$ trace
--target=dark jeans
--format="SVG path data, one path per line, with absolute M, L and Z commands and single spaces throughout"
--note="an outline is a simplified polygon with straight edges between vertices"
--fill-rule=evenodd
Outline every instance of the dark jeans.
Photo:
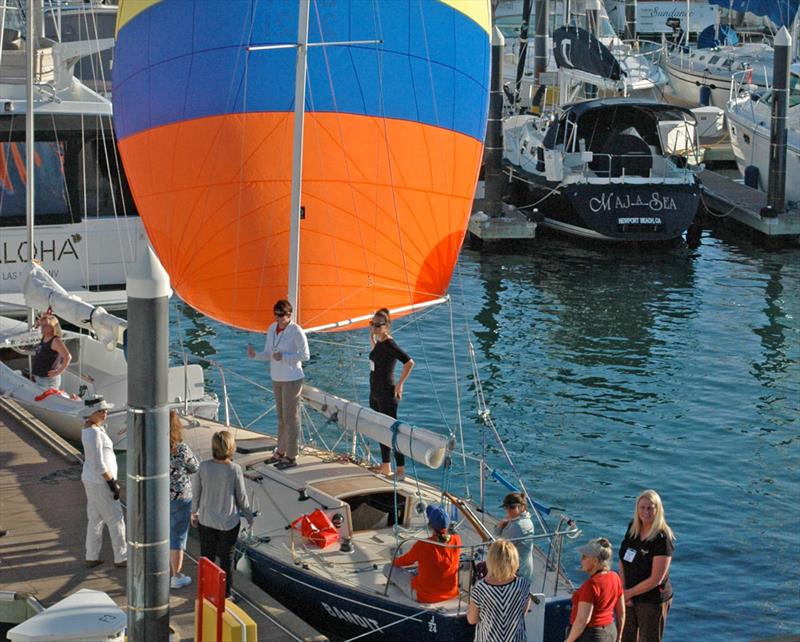
M 240 528 L 239 523 L 232 530 L 224 531 L 205 526 L 201 523 L 199 529 L 201 556 L 205 557 L 219 566 L 226 574 L 226 595 L 230 598 L 233 582 L 233 567 L 235 548 Z
M 370 393 L 370 408 L 377 411 L 394 418 L 397 418 L 398 402 L 394 395 L 394 389 L 387 391 L 375 391 Z M 389 463 L 391 459 L 391 453 L 392 449 L 390 445 L 380 444 L 381 452 L 381 459 L 383 463 Z M 396 465 L 399 467 L 405 465 L 405 457 L 402 453 L 395 451 L 395 457 Z
M 663 634 L 667 617 L 671 604 L 672 599 L 662 603 L 635 603 L 626 609 L 626 616 L 622 639 L 622 642 L 662 642 Z

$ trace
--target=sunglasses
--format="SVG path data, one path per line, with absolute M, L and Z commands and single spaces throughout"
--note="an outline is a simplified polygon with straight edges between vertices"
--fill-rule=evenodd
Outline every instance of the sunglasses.
M 387 322 L 372 322 L 369 324 L 373 327 L 380 327 L 388 325 L 385 323 Z
M 281 318 L 290 316 L 292 314 L 288 312 L 275 310 L 273 314 L 277 317 L 281 317 Z

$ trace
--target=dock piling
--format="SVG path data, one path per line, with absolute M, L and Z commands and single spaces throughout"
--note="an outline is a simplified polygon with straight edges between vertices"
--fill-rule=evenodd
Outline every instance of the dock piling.
M 793 39 L 784 25 L 778 32 L 774 40 L 772 107 L 770 138 L 770 154 L 767 199 L 767 206 L 761 210 L 762 217 L 773 218 L 785 211 L 787 132 L 788 91 L 789 83 L 789 62 Z
M 168 301 L 170 293 L 169 278 L 152 250 L 148 247 L 129 275 L 127 281 L 129 320 L 128 330 L 128 450 L 127 469 L 128 535 L 129 547 L 127 577 L 128 609 L 128 639 L 132 642 L 166 642 L 169 638 L 169 422 L 167 390 L 168 366 Z

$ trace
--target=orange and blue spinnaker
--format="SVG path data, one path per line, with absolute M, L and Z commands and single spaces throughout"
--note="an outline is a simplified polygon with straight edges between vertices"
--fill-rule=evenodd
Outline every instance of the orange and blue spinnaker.
M 489 96 L 490 14 L 488 0 L 311 0 L 303 153 L 298 318 L 304 326 L 318 326 L 369 313 L 380 307 L 393 308 L 435 300 L 446 292 L 464 237 L 482 155 Z M 272 303 L 287 296 L 292 152 L 298 4 L 291 0 L 239 0 L 232 2 L 173 0 L 124 0 L 119 9 L 113 92 L 115 125 L 126 172 L 149 238 L 182 299 L 207 315 L 237 327 L 263 331 L 272 319 Z

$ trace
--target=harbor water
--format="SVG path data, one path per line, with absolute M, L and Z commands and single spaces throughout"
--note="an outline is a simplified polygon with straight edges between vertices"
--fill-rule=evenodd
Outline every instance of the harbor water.
M 418 363 L 406 386 L 399 414 L 415 424 L 441 431 L 456 430 L 451 333 L 453 329 L 466 451 L 480 454 L 485 444 L 493 464 L 502 465 L 501 453 L 485 436 L 473 401 L 475 388 L 465 345 L 472 340 L 487 403 L 498 429 L 536 500 L 565 511 L 577 520 L 585 538 L 605 535 L 618 544 L 633 513 L 636 494 L 654 487 L 664 499 L 666 515 L 678 538 L 671 573 L 675 596 L 667 627 L 666 640 L 745 640 L 800 632 L 800 505 L 800 412 L 800 250 L 771 252 L 706 236 L 698 249 L 678 248 L 643 253 L 585 248 L 547 239 L 526 253 L 483 255 L 464 249 L 450 289 L 453 303 L 423 314 L 417 321 L 397 320 L 392 334 Z M 274 431 L 274 413 L 261 416 L 272 404 L 271 395 L 254 384 L 269 387 L 264 364 L 245 359 L 246 342 L 260 343 L 264 337 L 227 328 L 199 315 L 177 300 L 173 302 L 172 348 L 221 365 L 231 400 L 232 419 L 265 431 Z M 306 367 L 307 382 L 367 403 L 367 334 L 356 331 L 311 337 L 312 360 Z M 578 556 L 570 544 L 563 560 L 575 583 L 583 581 Z M 506 489 L 489 482 L 489 508 L 494 510 Z M 222 395 L 221 371 L 211 366 L 207 382 Z M 331 444 L 336 438 L 329 427 L 310 434 Z

